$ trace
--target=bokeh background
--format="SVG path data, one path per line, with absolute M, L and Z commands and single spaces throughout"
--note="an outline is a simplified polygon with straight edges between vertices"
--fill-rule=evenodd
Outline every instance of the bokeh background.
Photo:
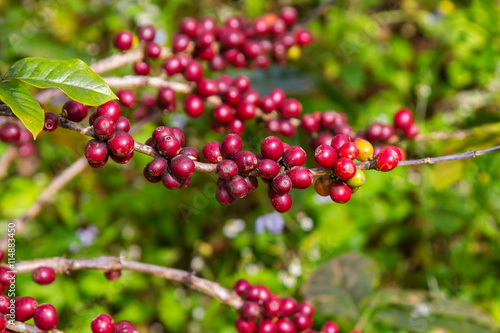
M 310 299 L 318 304 L 315 321 L 337 320 L 345 333 L 356 327 L 365 332 L 499 332 L 500 315 L 500 154 L 492 153 L 473 160 L 456 161 L 430 166 L 400 167 L 389 173 L 367 172 L 367 183 L 343 206 L 317 196 L 312 189 L 292 192 L 294 205 L 291 211 L 282 215 L 273 212 L 262 183 L 257 191 L 229 207 L 221 207 L 214 198 L 215 177 L 196 173 L 189 189 L 173 192 L 144 180 L 142 170 L 151 158 L 138 154 L 125 167 L 112 163 L 99 170 L 87 169 L 54 197 L 22 234 L 17 235 L 17 260 L 66 255 L 73 258 L 88 258 L 103 255 L 125 255 L 128 259 L 192 270 L 229 288 L 240 277 L 269 287 L 276 293 Z M 499 92 L 500 88 L 500 7 L 498 1 L 339 0 L 309 24 L 316 41 L 304 51 L 300 59 L 264 70 L 228 70 L 229 76 L 248 75 L 257 89 L 264 94 L 277 86 L 301 101 L 306 112 L 330 109 L 345 112 L 354 128 L 363 128 L 375 121 L 389 122 L 400 107 L 413 109 L 422 134 L 472 129 L 467 136 L 442 140 L 432 139 L 402 143 L 410 158 L 442 155 L 498 145 L 500 140 Z M 198 1 L 178 0 L 161 1 L 1 0 L 0 5 L 0 73 L 4 73 L 15 61 L 30 56 L 82 59 L 88 63 L 114 53 L 110 42 L 118 31 L 152 23 L 158 30 L 158 41 L 167 46 L 181 18 L 211 16 L 220 22 L 232 15 L 243 15 L 253 18 L 291 4 L 303 17 L 318 5 L 319 1 L 285 0 Z M 26 275 L 18 276 L 18 292 L 54 304 L 61 314 L 60 328 L 68 332 L 90 332 L 90 320 L 100 312 L 110 313 L 117 320 L 133 321 L 141 332 L 234 332 L 235 311 L 182 285 L 126 271 L 118 282 L 108 282 L 101 272 L 90 271 L 59 275 L 55 283 L 41 288 Z M 82 155 L 87 138 L 60 129 L 37 139 L 37 158 L 16 160 L 0 183 L 0 236 L 9 220 L 22 215 L 50 180 Z M 223 138 L 209 129 L 207 119 L 186 119 L 181 110 L 163 118 L 162 123 L 186 125 L 187 145 L 201 149 L 204 142 Z M 256 151 L 267 133 L 259 124 L 249 125 L 244 135 L 245 149 Z M 144 143 L 156 125 L 151 123 L 133 137 Z M 302 131 L 287 143 L 307 147 L 307 139 Z M 58 112 L 65 99 L 56 99 L 44 107 L 46 111 Z M 132 65 L 106 75 L 130 74 Z M 154 89 L 144 88 L 139 93 L 155 93 Z M 8 148 L 0 142 L 0 154 Z

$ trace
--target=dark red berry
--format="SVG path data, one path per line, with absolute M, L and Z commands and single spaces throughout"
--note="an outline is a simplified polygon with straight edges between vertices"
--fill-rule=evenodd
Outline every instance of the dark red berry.
M 394 125 L 396 128 L 403 129 L 409 125 L 413 123 L 413 114 L 410 110 L 406 109 L 400 109 L 394 116 Z
M 37 328 L 44 331 L 50 330 L 54 329 L 57 325 L 59 321 L 58 313 L 54 306 L 50 304 L 43 304 L 38 306 L 34 312 L 33 316 L 34 322 Z
M 137 30 L 137 35 L 139 39 L 140 40 L 146 42 L 151 42 L 153 41 L 155 36 L 155 32 L 156 32 L 154 27 L 149 25 L 144 25 L 146 26 L 140 26 Z
M 251 59 L 255 58 L 261 54 L 262 52 L 262 48 L 259 42 L 255 41 L 249 41 L 247 40 L 242 46 L 241 48 L 243 53 L 247 58 Z
M 307 316 L 312 317 L 314 313 L 314 306 L 310 303 L 306 301 L 303 301 L 299 303 L 297 307 L 297 312 Z
M 130 154 L 123 156 L 118 156 L 111 154 L 110 153 L 110 158 L 116 163 L 120 164 L 124 164 L 128 163 L 133 157 L 134 153 L 133 150 Z
M 226 185 L 225 183 L 220 186 L 219 185 L 216 191 L 216 200 L 222 205 L 223 205 L 227 206 L 232 204 L 235 200 L 229 193 Z
M 274 191 L 278 193 L 286 193 L 290 191 L 292 187 L 292 182 L 289 176 L 287 175 L 278 175 L 272 180 L 271 185 Z
M 259 301 L 260 297 L 260 288 L 256 285 L 249 285 L 245 290 L 245 291 L 244 295 L 242 295 L 245 300 L 250 301 L 255 301 L 255 302 Z
M 233 81 L 233 85 L 242 93 L 246 92 L 250 87 L 251 83 L 249 78 L 245 76 L 237 76 Z
M 297 307 L 297 303 L 294 298 L 288 297 L 286 297 L 281 300 L 281 316 L 284 317 L 288 317 L 292 315 L 296 312 Z
M 175 54 L 176 53 L 181 52 L 187 49 L 187 48 L 189 44 L 190 40 L 188 36 L 184 34 L 179 33 L 174 35 L 172 43 L 172 48 Z
M 168 161 L 161 157 L 155 157 L 146 167 L 148 171 L 151 175 L 155 177 L 160 176 L 167 170 L 168 166 Z
M 235 322 L 235 326 L 238 333 L 255 333 L 255 328 L 256 326 L 254 321 L 252 320 L 245 320 L 241 318 L 237 318 Z
M 290 210 L 292 206 L 292 200 L 291 196 L 289 192 L 285 193 L 278 193 L 272 190 L 271 189 L 268 193 L 271 203 L 275 210 L 281 213 L 284 213 Z
M 118 50 L 123 51 L 130 49 L 133 43 L 133 34 L 129 31 L 124 30 L 124 31 L 119 32 L 116 36 L 114 40 L 114 45 Z
M 116 94 L 119 99 L 119 102 L 125 107 L 131 107 L 135 105 L 136 101 L 136 97 L 134 93 L 130 90 L 119 90 Z
M 217 165 L 217 174 L 218 174 L 220 178 L 226 179 L 230 179 L 234 177 L 238 174 L 238 165 L 234 162 L 231 160 L 221 160 Z
M 109 152 L 107 144 L 105 142 L 95 139 L 91 139 L 86 145 L 84 154 L 88 161 L 95 164 L 99 164 L 107 160 Z
M 250 284 L 247 280 L 243 279 L 240 279 L 236 281 L 233 287 L 233 289 L 238 295 L 242 296 L 245 290 Z
M 223 139 L 221 143 L 221 152 L 225 159 L 226 158 L 230 158 L 234 156 L 237 152 L 241 151 L 242 147 L 242 141 L 240 136 L 236 134 L 227 134 Z
M 356 173 L 356 167 L 354 163 L 351 159 L 344 157 L 339 159 L 335 162 L 334 166 L 334 170 L 336 174 L 340 179 L 344 180 L 348 180 L 352 178 Z
M 108 116 L 116 122 L 120 116 L 121 114 L 120 106 L 116 102 L 112 101 L 108 101 L 97 108 L 97 112 L 98 116 Z
M 281 302 L 279 299 L 275 298 L 271 298 L 267 300 L 262 304 L 263 315 L 269 318 L 273 318 L 279 316 L 281 312 Z
M 343 182 L 339 180 L 334 182 L 330 188 L 330 196 L 333 201 L 337 203 L 346 203 L 350 200 L 352 191 L 351 191 L 350 187 Z
M 183 179 L 169 172 L 165 172 L 162 176 L 161 179 L 164 186 L 168 189 L 172 190 L 181 188 L 183 184 Z
M 403 134 L 405 137 L 410 139 L 415 137 L 418 135 L 419 131 L 418 126 L 414 123 L 412 123 L 407 126 L 403 128 Z
M 194 60 L 190 60 L 186 65 L 183 70 L 183 74 L 186 80 L 189 81 L 197 81 L 201 79 L 203 75 L 203 71 L 201 66 L 200 63 Z
M 223 159 L 221 151 L 221 145 L 219 142 L 215 141 L 208 141 L 203 148 L 202 153 L 203 156 L 208 162 L 213 163 L 217 163 Z
M 120 116 L 116 122 L 115 123 L 115 130 L 118 131 L 128 132 L 130 129 L 130 124 L 129 120 L 125 117 Z
M 218 91 L 219 95 L 221 95 L 225 94 L 228 89 L 231 85 L 233 80 L 232 79 L 230 76 L 226 75 L 222 75 L 218 77 L 216 81 L 218 86 Z
M 145 48 L 145 55 L 150 58 L 155 59 L 159 57 L 161 53 L 161 48 L 158 44 L 154 43 L 150 42 L 152 43 L 148 43 Z
M 173 136 L 163 136 L 165 137 L 161 138 L 157 145 L 157 150 L 158 148 L 159 153 L 165 157 L 170 158 L 176 156 L 181 148 L 180 144 L 177 139 Z
M 338 324 L 332 321 L 325 322 L 321 329 L 321 332 L 326 333 L 339 333 L 340 331 Z
M 240 97 L 241 94 L 237 87 L 228 87 L 225 93 L 224 94 L 224 99 L 226 102 L 227 103 L 233 106 L 239 105 Z
M 9 309 L 10 303 L 10 299 L 5 295 L 0 295 L 0 314 L 8 314 L 10 310 Z
M 46 112 L 45 115 L 43 130 L 46 131 L 51 132 L 57 129 L 59 122 L 59 118 L 54 114 L 50 112 Z M 0 132 L 2 132 L 4 128 L 0 128 Z M 0 135 L 1 137 L 1 133 Z
M 315 159 L 316 163 L 322 167 L 327 168 L 331 168 L 334 164 L 338 157 L 336 150 L 332 147 L 327 145 L 320 145 L 316 148 L 315 153 Z
M 240 176 L 236 176 L 231 179 L 227 181 L 227 190 L 230 195 L 234 198 L 236 199 L 245 197 L 248 193 L 248 188 L 246 182 L 243 177 Z
M 340 158 L 344 157 L 348 158 L 352 160 L 358 157 L 359 153 L 359 149 L 355 143 L 353 142 L 347 142 L 340 147 L 337 152 L 338 152 L 338 157 Z
M 387 146 L 382 149 L 374 158 L 375 162 L 375 166 L 377 170 L 384 172 L 390 171 L 394 169 L 398 164 L 400 160 L 401 153 L 397 147 L 391 146 Z
M 305 30 L 298 30 L 296 33 L 296 40 L 298 45 L 303 46 L 310 44 L 312 41 L 312 35 L 309 31 Z
M 161 139 L 166 136 L 173 136 L 173 133 L 170 128 L 169 128 L 165 126 L 160 126 L 156 128 L 155 129 L 152 134 L 152 140 L 155 146 L 157 146 Z
M 7 320 L 6 316 L 5 316 L 2 314 L 0 314 L 0 332 L 4 332 L 7 326 Z
M 111 271 L 106 271 L 104 274 L 107 280 L 112 281 L 118 281 L 121 276 L 121 270 L 109 270 Z
M 110 117 L 106 116 L 100 116 L 95 119 L 93 123 L 94 132 L 97 137 L 102 140 L 106 140 L 110 138 L 114 135 L 115 131 L 115 122 Z
M 295 133 L 295 128 L 289 120 L 282 120 L 280 123 L 280 128 L 279 130 L 282 135 L 286 137 L 292 137 Z
M 192 160 L 194 161 L 198 161 L 200 160 L 200 156 L 198 151 L 195 149 L 191 147 L 183 147 L 179 153 L 188 157 Z
M 334 136 L 332 140 L 331 141 L 331 145 L 334 149 L 338 151 L 344 144 L 350 142 L 350 139 L 346 136 L 339 134 L 335 136 Z
M 195 171 L 195 165 L 193 161 L 188 157 L 183 155 L 179 155 L 174 157 L 171 161 L 171 165 L 170 166 L 173 174 L 181 178 L 187 178 L 191 176 Z
M 275 322 L 271 319 L 263 319 L 258 323 L 256 331 L 258 333 L 275 333 L 276 331 L 276 326 Z
M 65 118 L 71 121 L 78 122 L 82 121 L 87 115 L 88 113 L 88 107 L 85 105 L 72 100 L 70 100 L 65 103 L 62 108 L 62 113 L 61 115 Z
M 267 159 L 271 159 L 275 161 L 278 161 L 282 156 L 284 152 L 283 149 L 283 145 L 280 139 L 274 136 L 270 136 L 266 138 L 262 141 L 261 148 L 261 152 L 264 158 Z
M 122 330 L 130 328 L 134 328 L 134 326 L 131 322 L 127 321 L 123 320 L 125 321 L 120 321 L 116 323 L 115 324 L 114 332 L 117 333 L 122 333 Z M 129 333 L 128 331 L 127 333 Z
M 393 127 L 386 125 L 382 125 L 382 130 L 381 134 L 380 141 L 385 142 L 387 142 L 395 133 Z
M 188 17 L 184 18 L 183 18 L 180 24 L 180 31 L 186 35 L 192 38 L 196 37 L 196 33 L 198 28 L 198 24 L 196 20 L 192 18 Z
M 228 123 L 227 128 L 228 132 L 234 134 L 240 135 L 240 134 L 244 133 L 245 129 L 245 125 L 244 125 L 243 121 L 237 118 L 234 118 Z
M 17 141 L 18 141 L 21 136 L 21 132 L 19 126 L 16 124 L 10 123 L 9 123 L 2 125 L 0 128 L 0 140 L 6 143 L 13 143 Z
M 115 323 L 112 317 L 106 314 L 100 314 L 93 318 L 93 319 L 91 323 L 91 329 L 93 333 L 113 333 L 115 328 Z
M 258 318 L 260 314 L 260 307 L 257 302 L 247 301 L 246 300 L 240 310 L 240 314 L 243 319 L 250 320 L 254 320 Z
M 278 175 L 280 171 L 280 168 L 277 162 L 273 160 L 269 159 L 262 159 L 259 163 L 258 170 L 261 176 L 262 177 L 268 179 L 272 179 Z
M 217 94 L 217 84 L 214 80 L 203 78 L 197 82 L 195 91 L 199 96 L 204 98 Z
M 260 102 L 260 107 L 265 113 L 269 113 L 275 110 L 276 108 L 276 104 L 271 96 L 263 96 Z
M 136 63 L 135 63 L 133 67 L 134 71 L 137 75 L 145 76 L 150 74 L 151 68 L 149 64 L 145 61 L 140 61 Z
M 366 139 L 370 141 L 380 141 L 382 137 L 383 125 L 383 124 L 378 123 L 374 123 L 367 128 L 366 135 Z
M 185 142 L 185 137 L 183 132 L 180 128 L 176 127 L 172 127 L 171 130 L 174 137 L 178 140 L 181 147 L 184 146 Z
M 286 26 L 285 22 L 281 18 L 277 18 L 272 26 L 271 26 L 269 31 L 272 36 L 278 36 L 282 34 L 286 31 Z
M 286 99 L 278 105 L 277 109 L 280 116 L 286 119 L 297 117 L 299 116 L 302 111 L 302 106 L 300 102 L 298 100 L 294 99 Z
M 204 109 L 204 104 L 203 99 L 196 95 L 190 95 L 185 98 L 184 104 L 184 108 L 186 112 L 186 114 L 190 116 L 191 117 L 196 118 L 200 117 L 203 113 Z
M 107 143 L 110 152 L 115 155 L 119 157 L 124 157 L 131 154 L 134 148 L 134 141 L 133 137 L 129 134 L 125 132 L 120 131 L 116 131 L 113 137 L 108 140 Z
M 196 40 L 195 40 L 197 47 L 204 48 L 208 47 L 215 41 L 215 37 L 213 33 L 211 31 L 203 30 L 198 30 L 197 34 L 196 35 Z
M 305 152 L 301 147 L 297 146 L 293 146 L 289 148 L 283 153 L 283 160 L 284 164 L 290 168 L 294 166 L 301 166 L 305 163 L 307 156 Z
M 201 18 L 198 23 L 199 27 L 206 31 L 213 33 L 215 33 L 217 29 L 217 25 L 215 20 L 213 18 L 209 17 L 203 17 L 205 18 Z
M 32 278 L 35 283 L 42 285 L 47 285 L 51 283 L 55 280 L 56 276 L 56 274 L 53 268 L 49 267 L 39 267 L 32 272 Z
M 258 186 L 258 180 L 257 178 L 252 176 L 247 176 L 249 177 L 244 177 L 245 180 L 247 184 L 248 192 L 249 193 L 253 192 Z
M 312 185 L 313 177 L 312 172 L 308 169 L 304 167 L 300 166 L 296 166 L 298 167 L 294 167 L 288 172 L 288 176 L 290 177 L 292 183 L 292 187 L 298 189 L 305 189 Z
M 297 314 L 299 315 L 295 315 L 293 319 L 294 324 L 298 331 L 303 331 L 311 327 L 313 323 L 312 318 L 308 316 L 301 314 Z
M 248 173 L 252 171 L 257 168 L 258 164 L 258 160 L 256 156 L 252 152 L 248 151 L 239 151 L 233 156 L 233 160 L 237 165 L 240 172 L 244 173 Z
M 301 126 L 305 131 L 310 133 L 315 132 L 319 129 L 319 122 L 316 117 L 312 114 L 306 114 L 302 117 L 301 122 Z
M 176 74 L 181 73 L 183 69 L 182 63 L 180 57 L 174 55 L 165 61 L 163 68 L 167 74 L 167 75 L 172 76 Z
M 296 331 L 294 323 L 290 320 L 286 318 L 280 318 L 276 323 L 276 325 L 277 333 L 295 333 Z
M 230 106 L 226 104 L 221 104 L 214 109 L 214 116 L 216 120 L 222 123 L 226 123 L 232 120 L 233 118 L 233 108 Z
M 32 318 L 35 310 L 36 309 L 38 305 L 37 301 L 33 298 L 28 296 L 24 297 L 21 297 L 16 300 L 15 305 L 15 319 L 19 321 L 26 321 Z

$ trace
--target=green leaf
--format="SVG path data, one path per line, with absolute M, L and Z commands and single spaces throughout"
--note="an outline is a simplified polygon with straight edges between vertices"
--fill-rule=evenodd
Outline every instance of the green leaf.
M 50 58 L 36 57 L 22 59 L 14 64 L 5 75 L 3 79 L 16 79 L 39 88 L 58 88 L 65 92 L 71 99 L 87 105 L 96 106 L 117 98 L 116 96 L 102 78 L 91 70 L 89 66 L 79 59 L 61 60 Z
M 44 112 L 39 103 L 35 100 L 27 89 L 21 83 L 12 81 L 6 81 L 4 82 L 0 82 L 0 99 L 11 108 L 12 112 L 20 119 L 28 130 L 32 133 L 35 138 L 43 128 L 44 120 Z

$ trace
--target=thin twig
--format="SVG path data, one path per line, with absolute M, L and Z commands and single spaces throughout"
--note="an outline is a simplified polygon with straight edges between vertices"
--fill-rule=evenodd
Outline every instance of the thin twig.
M 190 288 L 195 289 L 218 300 L 222 303 L 238 309 L 242 306 L 243 300 L 233 291 L 229 290 L 214 282 L 196 276 L 191 272 L 181 270 L 172 268 L 139 262 L 123 260 L 122 258 L 109 256 L 104 256 L 90 259 L 68 259 L 64 257 L 59 257 L 21 261 L 15 265 L 17 273 L 27 273 L 32 271 L 39 267 L 50 267 L 60 273 L 72 271 L 92 269 L 104 271 L 117 270 L 128 270 L 160 277 L 169 280 L 173 280 L 184 284 Z
M 11 324 L 7 319 L 7 330 L 15 332 L 26 333 L 41 333 L 46 332 L 48 331 L 43 331 L 33 325 L 26 324 L 23 322 L 18 321 L 14 321 L 14 324 Z M 56 333 L 63 333 L 65 332 L 57 329 L 54 329 L 49 332 Z

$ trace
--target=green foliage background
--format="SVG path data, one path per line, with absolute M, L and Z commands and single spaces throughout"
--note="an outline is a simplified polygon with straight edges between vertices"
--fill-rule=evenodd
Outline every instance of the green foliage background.
M 500 154 L 492 153 L 473 160 L 449 162 L 433 166 L 401 167 L 390 173 L 367 172 L 367 182 L 345 206 L 318 199 L 313 190 L 293 191 L 294 208 L 283 216 L 286 224 L 282 234 L 257 234 L 254 229 L 255 218 L 272 211 L 263 183 L 255 193 L 227 208 L 219 205 L 214 199 L 214 177 L 196 173 L 189 188 L 175 193 L 145 181 L 141 173 L 149 158 L 138 154 L 126 167 L 111 163 L 102 170 L 87 170 L 69 184 L 17 238 L 17 260 L 64 255 L 85 258 L 103 255 L 124 255 L 130 259 L 192 270 L 229 288 L 238 277 L 267 285 L 277 294 L 303 296 L 320 303 L 315 319 L 318 324 L 327 318 L 338 320 L 346 333 L 355 326 L 365 332 L 497 332 L 500 321 Z M 354 128 L 363 128 L 375 120 L 390 122 L 398 107 L 414 109 L 422 133 L 474 129 L 469 136 L 446 140 L 431 140 L 406 144 L 409 158 L 434 156 L 500 145 L 499 89 L 500 79 L 500 8 L 494 0 L 458 1 L 369 1 L 339 1 L 309 25 L 316 39 L 299 60 L 264 71 L 229 71 L 229 75 L 247 74 L 263 94 L 278 86 L 302 101 L 305 112 L 332 109 L 345 112 Z M 3 75 L 16 60 L 33 55 L 90 61 L 112 54 L 111 41 L 116 32 L 146 23 L 154 24 L 165 38 L 165 44 L 183 16 L 212 16 L 222 20 L 231 14 L 255 16 L 278 11 L 281 5 L 294 5 L 303 16 L 317 5 L 317 1 L 214 0 L 128 1 L 0 1 L 0 71 Z M 60 274 L 54 284 L 42 288 L 32 282 L 27 274 L 18 277 L 18 292 L 55 305 L 60 310 L 61 328 L 68 332 L 89 332 L 89 322 L 97 313 L 108 312 L 118 320 L 132 320 L 142 332 L 233 332 L 234 311 L 180 285 L 127 271 L 117 283 L 108 282 L 100 271 Z M 0 230 L 5 230 L 8 220 L 22 215 L 49 181 L 82 155 L 87 138 L 62 130 L 41 136 L 37 143 L 39 160 L 18 161 L 0 183 Z M 200 149 L 205 141 L 223 137 L 212 133 L 203 120 L 188 120 L 187 145 Z M 247 149 L 256 151 L 266 132 L 257 124 L 248 124 L 245 140 Z M 232 239 L 225 231 L 234 227 L 236 218 L 245 221 L 245 229 Z M 91 244 L 82 243 L 81 231 L 97 228 L 98 234 Z M 152 124 L 133 137 L 143 143 L 156 126 Z M 43 109 L 57 113 L 64 100 L 58 99 Z M 307 146 L 302 132 L 287 142 Z M 310 276 L 322 281 L 324 289 L 311 288 Z M 131 66 L 109 74 L 118 75 L 131 73 Z M 169 123 L 174 116 L 168 115 L 163 121 Z M 7 145 L 0 143 L 0 153 Z

